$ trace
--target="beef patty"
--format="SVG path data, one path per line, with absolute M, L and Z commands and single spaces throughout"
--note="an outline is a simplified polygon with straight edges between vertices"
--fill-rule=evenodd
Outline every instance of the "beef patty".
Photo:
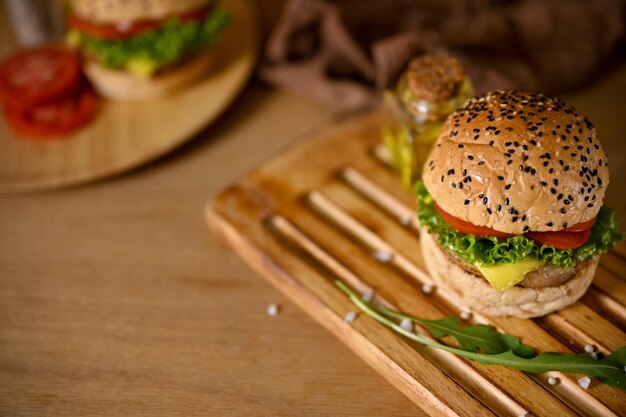
M 557 267 L 545 264 L 526 274 L 522 280 L 515 285 L 526 288 L 536 288 L 560 286 L 574 277 L 580 268 L 580 264 L 574 267 L 568 268 Z M 462 268 L 467 272 L 479 278 L 484 279 L 483 275 L 480 272 L 474 265 L 465 262 L 450 250 L 445 250 L 446 255 L 451 262 Z

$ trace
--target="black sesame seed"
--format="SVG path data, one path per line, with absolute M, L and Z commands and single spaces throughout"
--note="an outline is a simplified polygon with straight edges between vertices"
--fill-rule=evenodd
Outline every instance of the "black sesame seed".
M 485 162 L 484 161 L 480 161 L 478 164 L 478 166 L 481 166 L 485 164 Z
M 516 217 L 515 215 L 511 220 L 512 222 L 516 222 L 518 219 L 517 215 Z
M 503 179 L 504 181 L 504 177 L 502 176 L 498 176 L 498 178 L 497 176 L 498 180 L 502 181 Z
M 464 148 L 464 145 L 462 144 L 458 144 L 458 148 Z
M 473 160 L 475 158 L 471 155 L 469 155 L 466 157 L 470 160 Z
M 488 197 L 484 197 L 483 200 L 483 204 L 487 204 L 488 202 Z
M 545 224 L 547 225 L 545 226 L 552 227 L 553 226 L 553 222 L 549 222 Z
M 464 205 L 469 205 L 470 201 L 470 200 L 467 199 L 464 201 Z
M 529 229 L 529 226 L 525 225 L 527 226 L 524 226 L 523 231 L 525 232 L 529 231 L 530 227 Z
M 565 208 L 561 208 L 560 211 L 563 215 L 564 214 L 566 213 L 566 209 Z
M 507 207 L 510 203 L 510 199 L 507 197 L 504 202 L 506 206 L 507 204 Z
M 505 190 L 509 190 L 511 188 L 511 184 L 508 184 L 505 186 Z

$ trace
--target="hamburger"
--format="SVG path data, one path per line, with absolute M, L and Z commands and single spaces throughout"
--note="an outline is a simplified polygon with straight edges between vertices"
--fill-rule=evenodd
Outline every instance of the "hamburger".
M 518 91 L 497 91 L 473 98 L 448 118 L 427 159 L 423 173 L 423 181 L 415 184 L 418 197 L 421 246 L 427 268 L 436 284 L 447 289 L 472 309 L 493 316 L 538 317 L 573 303 L 582 296 L 592 281 L 600 255 L 624 238 L 612 211 L 602 204 L 609 181 L 608 161 L 591 122 L 561 100 L 541 94 Z
M 229 14 L 214 1 L 204 0 L 71 0 L 67 22 L 69 29 L 67 36 L 67 43 L 80 50 L 83 56 L 83 67 L 87 76 L 100 94 L 111 99 L 122 100 L 143 100 L 166 94 L 204 75 L 213 61 L 213 47 L 229 21 Z

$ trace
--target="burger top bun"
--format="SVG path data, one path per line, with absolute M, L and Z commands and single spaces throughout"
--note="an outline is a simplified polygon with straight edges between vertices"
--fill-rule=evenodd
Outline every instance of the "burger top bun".
M 111 23 L 130 22 L 140 20 L 155 20 L 168 16 L 177 15 L 203 7 L 207 5 L 207 0 L 73 0 L 71 2 L 74 13 L 81 18 L 96 23 Z
M 530 231 L 557 231 L 594 218 L 601 207 L 609 177 L 607 157 L 596 137 L 595 128 L 588 119 L 577 114 L 574 108 L 555 98 L 540 94 L 517 91 L 504 92 L 497 91 L 469 100 L 466 105 L 448 118 L 424 167 L 423 180 L 434 200 L 442 209 L 453 216 L 479 226 L 486 226 L 505 233 L 520 234 Z

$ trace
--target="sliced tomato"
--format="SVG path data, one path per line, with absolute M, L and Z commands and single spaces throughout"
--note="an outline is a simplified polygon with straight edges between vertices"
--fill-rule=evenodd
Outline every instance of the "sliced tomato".
M 5 105 L 5 112 L 9 122 L 16 133 L 33 138 L 49 138 L 63 136 L 76 130 L 89 122 L 96 112 L 97 99 L 94 93 L 85 85 L 73 95 L 60 101 L 27 108 L 19 106 Z
M 7 105 L 24 107 L 48 103 L 71 94 L 80 83 L 80 67 L 78 58 L 74 53 L 60 46 L 46 46 L 37 48 L 23 50 L 10 56 L 0 64 L 0 99 Z
M 435 208 L 445 221 L 453 228 L 463 233 L 479 236 L 492 236 L 500 238 L 505 238 L 513 235 L 483 226 L 478 226 L 455 217 L 449 214 L 442 209 L 435 202 Z
M 149 20 L 127 21 L 110 24 L 100 24 L 91 22 L 83 19 L 74 14 L 68 16 L 67 23 L 69 27 L 76 29 L 85 34 L 94 37 L 102 39 L 116 40 L 125 39 L 147 31 L 158 29 L 169 16 L 163 19 Z M 210 8 L 207 5 L 200 8 L 177 16 L 182 22 L 191 22 L 203 20 L 208 13 Z
M 563 230 L 570 232 L 577 232 L 586 230 L 592 228 L 596 221 L 596 218 L 594 218 L 590 220 L 585 222 L 581 222 L 569 227 Z
M 584 244 L 589 238 L 591 234 L 591 228 L 580 231 L 573 231 L 529 232 L 524 235 L 535 242 L 552 246 L 558 249 L 574 249 Z

